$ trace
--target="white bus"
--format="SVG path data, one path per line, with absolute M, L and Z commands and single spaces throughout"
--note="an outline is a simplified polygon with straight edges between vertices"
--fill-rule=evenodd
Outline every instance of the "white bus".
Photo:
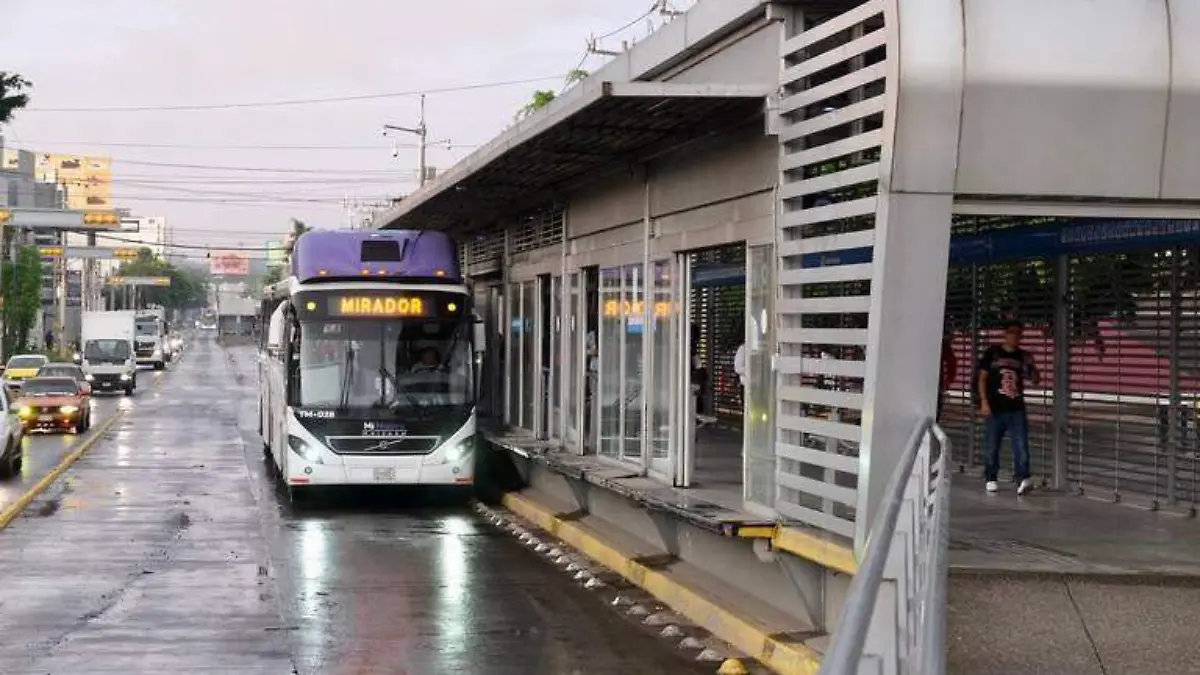
M 468 487 L 474 483 L 477 382 L 484 330 L 472 310 L 472 295 L 461 276 L 455 244 L 446 234 L 432 231 L 311 231 L 299 237 L 293 249 L 290 277 L 265 289 L 260 310 L 260 429 L 265 449 L 292 498 L 315 486 L 370 484 L 401 484 Z

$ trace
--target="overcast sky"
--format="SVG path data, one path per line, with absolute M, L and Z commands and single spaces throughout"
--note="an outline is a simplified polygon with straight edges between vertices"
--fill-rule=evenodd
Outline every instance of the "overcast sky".
M 342 227 L 345 196 L 376 199 L 410 191 L 415 186 L 416 156 L 412 137 L 400 137 L 399 157 L 392 156 L 392 140 L 380 136 L 383 122 L 415 127 L 419 102 L 414 96 L 306 105 L 215 110 L 65 111 L 61 109 L 180 106 L 291 100 L 401 92 L 540 78 L 546 81 L 431 95 L 427 100 L 427 122 L 431 140 L 449 140 L 457 147 L 430 150 L 430 164 L 443 169 L 501 131 L 536 88 L 555 88 L 584 55 L 586 37 L 608 33 L 647 13 L 654 0 L 462 0 L 453 3 L 405 0 L 4 0 L 0 25 L 0 70 L 16 71 L 34 82 L 33 103 L 3 130 L 9 148 L 106 155 L 114 158 L 114 202 L 143 216 L 166 216 L 179 241 L 226 246 L 253 246 L 286 230 L 290 216 L 315 226 Z M 649 33 L 645 20 L 600 43 L 611 50 Z M 583 68 L 595 71 L 607 57 L 589 56 Z M 674 9 L 686 9 L 691 0 L 673 0 Z M 335 149 L 298 149 L 294 146 L 331 146 Z

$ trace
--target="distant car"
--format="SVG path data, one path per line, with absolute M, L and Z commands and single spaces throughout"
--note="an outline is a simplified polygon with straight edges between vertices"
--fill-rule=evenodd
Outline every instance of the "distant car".
M 51 362 L 41 367 L 35 377 L 68 377 L 76 380 L 80 385 L 84 397 L 90 401 L 92 390 L 91 384 L 87 381 L 87 377 L 81 367 L 73 363 L 57 362 Z
M 35 354 L 13 355 L 7 363 L 2 378 L 4 388 L 9 390 L 20 389 L 24 381 L 36 376 L 41 367 L 47 363 L 49 359 L 45 355 Z
M 0 391 L 0 438 L 4 442 L 0 449 L 0 478 L 6 478 L 18 475 L 22 467 L 22 440 L 24 433 L 24 425 L 16 415 L 16 408 L 11 405 L 12 400 L 8 394 Z
M 76 434 L 89 428 L 91 424 L 91 408 L 84 396 L 80 384 L 71 377 L 35 377 L 24 382 L 20 397 L 14 404 L 18 416 L 27 432 L 41 429 L 53 431 L 69 430 Z

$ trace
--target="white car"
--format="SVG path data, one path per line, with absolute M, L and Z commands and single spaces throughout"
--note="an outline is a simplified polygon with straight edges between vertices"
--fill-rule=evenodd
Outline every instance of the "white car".
M 0 478 L 8 478 L 19 474 L 22 467 L 22 441 L 24 433 L 24 426 L 17 416 L 15 410 L 11 407 L 12 400 L 6 391 L 0 394 L 0 437 L 3 441 L 0 451 Z

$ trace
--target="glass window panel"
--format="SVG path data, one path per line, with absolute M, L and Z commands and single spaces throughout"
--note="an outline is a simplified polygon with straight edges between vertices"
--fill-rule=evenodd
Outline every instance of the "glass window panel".
M 581 273 L 577 272 L 570 275 L 569 312 L 564 331 L 568 342 L 568 350 L 566 363 L 567 409 L 567 442 L 577 447 L 581 445 L 579 426 L 582 417 L 580 407 L 582 399 L 581 394 L 582 382 L 580 378 L 582 359 L 579 348 L 584 320 L 582 313 L 580 281 Z
M 621 367 L 621 356 L 624 324 L 622 316 L 621 270 L 617 268 L 600 269 L 599 299 L 600 303 L 599 370 L 599 393 L 598 400 L 600 424 L 599 454 L 616 458 L 620 456 L 621 434 L 621 397 L 623 373 Z
M 672 345 L 675 314 L 671 289 L 670 261 L 658 261 L 653 264 L 653 305 L 651 309 L 652 323 L 652 367 L 650 404 L 651 408 L 650 433 L 651 439 L 651 458 L 655 460 L 667 460 L 669 456 L 673 352 Z
M 520 296 L 517 285 L 511 285 L 508 294 L 508 309 L 506 351 L 506 362 L 507 377 L 506 394 L 507 398 L 506 415 L 506 420 L 509 425 L 518 426 L 520 421 L 520 365 L 522 361 L 520 352 L 522 323 L 520 313 Z
M 536 318 L 535 282 L 525 282 L 521 284 L 522 314 L 522 331 L 521 336 L 522 348 L 521 361 L 519 365 L 522 386 L 521 401 L 521 428 L 533 430 L 535 398 L 534 380 L 537 372 L 537 364 L 534 329 Z
M 628 265 L 623 268 L 624 284 L 623 303 L 624 325 L 624 362 L 622 368 L 624 387 L 622 394 L 624 434 L 622 458 L 640 463 L 642 450 L 642 420 L 644 399 L 643 338 L 645 325 L 644 316 L 645 311 L 644 270 L 642 264 Z
M 768 245 L 750 247 L 747 273 L 746 366 L 744 455 L 745 459 L 745 500 L 768 508 L 774 504 L 775 491 L 774 401 L 775 397 L 774 374 L 771 368 L 771 356 L 774 351 L 773 317 L 774 313 L 774 246 Z

